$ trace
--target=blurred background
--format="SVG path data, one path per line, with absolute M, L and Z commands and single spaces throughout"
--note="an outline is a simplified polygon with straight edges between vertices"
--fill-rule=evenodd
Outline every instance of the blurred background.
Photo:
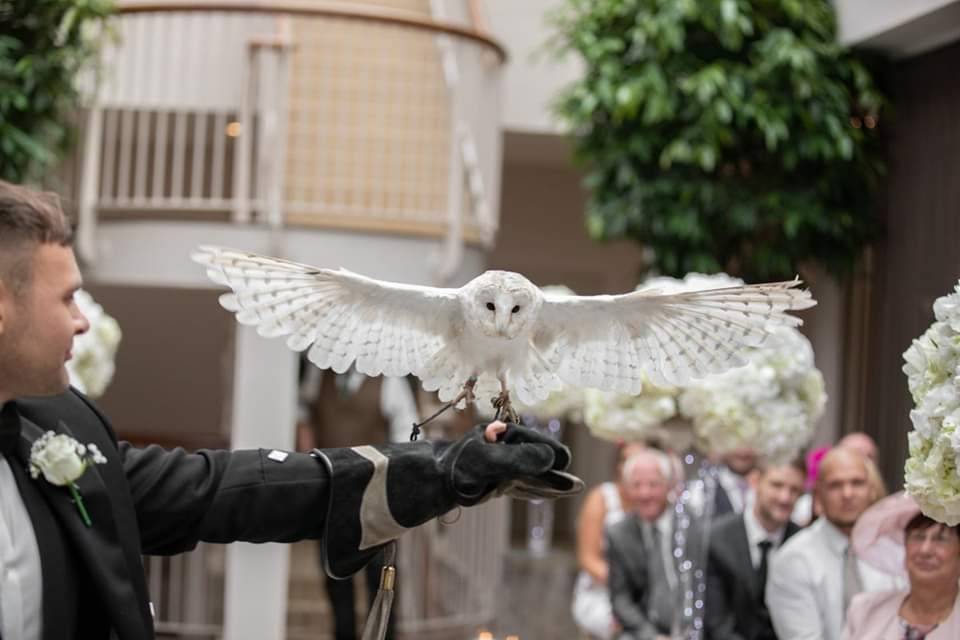
M 960 271 L 960 123 L 960 1 L 839 0 L 831 2 L 680 1 L 673 16 L 646 2 L 531 0 L 387 0 L 318 1 L 117 0 L 113 3 L 45 0 L 31 7 L 42 33 L 30 64 L 3 61 L 7 75 L 31 81 L 3 88 L 3 178 L 44 180 L 78 221 L 78 247 L 89 291 L 123 329 L 114 378 L 100 401 L 123 439 L 188 447 L 298 447 L 309 437 L 298 425 L 299 361 L 281 342 L 261 339 L 218 306 L 214 288 L 188 255 L 197 243 L 220 244 L 402 282 L 458 286 L 487 269 L 518 270 L 539 285 L 562 284 L 581 294 L 630 292 L 646 275 L 720 271 L 752 281 L 801 275 L 820 304 L 802 316 L 830 399 L 809 444 L 816 446 L 862 430 L 879 443 L 881 469 L 889 486 L 901 486 L 911 403 L 901 371 L 901 354 L 930 322 L 932 301 L 951 287 Z M 399 638 L 576 638 L 568 607 L 576 566 L 573 550 L 577 499 L 557 503 L 542 545 L 531 550 L 528 506 L 500 500 L 466 512 L 452 525 L 429 523 L 402 541 L 396 632 Z M 146 560 L 160 635 L 179 638 L 332 638 L 330 612 L 312 542 L 293 545 L 207 546 L 183 557 Z M 608 478 L 615 446 L 567 418 L 557 432 L 574 450 L 574 471 L 590 485 Z M 453 434 L 473 419 L 460 415 L 439 426 Z M 418 392 L 421 415 L 436 403 Z

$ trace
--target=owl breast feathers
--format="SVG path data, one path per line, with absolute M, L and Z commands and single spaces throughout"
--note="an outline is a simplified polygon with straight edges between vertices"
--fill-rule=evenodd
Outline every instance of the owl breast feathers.
M 681 385 L 686 381 L 742 365 L 740 347 L 761 345 L 772 325 L 800 326 L 801 320 L 784 312 L 812 307 L 816 302 L 793 281 L 668 294 L 646 291 L 600 296 L 548 295 L 518 273 L 490 270 L 458 289 L 417 286 L 380 281 L 343 270 L 328 270 L 236 250 L 205 246 L 194 252 L 193 259 L 206 267 L 209 278 L 232 289 L 219 300 L 243 324 L 254 325 L 264 337 L 285 336 L 287 345 L 295 351 L 308 350 L 308 358 L 319 367 L 343 372 L 352 366 L 366 375 L 417 376 L 427 391 L 437 390 L 442 401 L 452 400 L 471 376 L 477 377 L 476 395 L 483 398 L 508 389 L 525 404 L 534 405 L 565 384 L 632 394 L 640 393 L 643 378 L 660 385 Z

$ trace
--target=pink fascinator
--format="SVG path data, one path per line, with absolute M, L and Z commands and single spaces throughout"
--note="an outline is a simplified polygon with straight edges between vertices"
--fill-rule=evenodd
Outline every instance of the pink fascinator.
M 901 491 L 879 500 L 865 511 L 858 519 L 851 533 L 851 543 L 857 556 L 875 568 L 890 575 L 902 577 L 906 577 L 905 560 L 905 526 L 922 511 L 915 500 Z
M 810 450 L 806 456 L 807 476 L 805 486 L 807 492 L 812 491 L 815 486 L 820 464 L 823 458 L 832 447 L 825 446 Z

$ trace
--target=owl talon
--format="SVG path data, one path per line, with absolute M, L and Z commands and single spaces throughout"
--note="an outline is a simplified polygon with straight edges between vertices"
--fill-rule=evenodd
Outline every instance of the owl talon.
M 466 407 L 474 403 L 476 398 L 474 391 L 474 389 L 477 383 L 477 376 L 471 376 L 464 384 L 460 393 L 453 402 L 455 407 L 461 400 L 465 401 Z
M 509 391 L 505 389 L 496 397 L 492 399 L 492 403 L 496 411 L 495 416 L 495 420 L 505 420 L 516 424 L 520 424 L 519 416 L 512 406 L 510 399 L 510 395 Z

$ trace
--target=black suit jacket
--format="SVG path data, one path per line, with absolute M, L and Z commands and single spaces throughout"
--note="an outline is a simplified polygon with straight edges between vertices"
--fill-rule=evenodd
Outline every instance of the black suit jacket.
M 733 506 L 725 489 L 718 481 L 715 488 L 714 507 L 713 517 L 715 518 L 734 512 Z
M 181 449 L 169 451 L 155 446 L 140 449 L 118 441 L 106 420 L 86 398 L 72 390 L 52 398 L 16 400 L 21 424 L 20 460 L 9 460 L 34 527 L 41 556 L 43 588 L 43 640 L 102 640 L 113 634 L 120 640 L 146 640 L 155 637 L 140 554 L 174 554 L 193 549 L 198 542 L 283 541 L 321 537 L 329 501 L 329 478 L 324 466 L 308 454 L 293 453 L 281 464 L 267 458 L 268 451 L 202 451 L 190 454 Z M 51 485 L 41 477 L 33 481 L 25 471 L 31 444 L 47 430 L 69 434 L 83 444 L 95 443 L 108 461 L 89 468 L 77 482 L 93 526 L 85 526 L 66 488 Z
M 705 619 L 707 640 L 765 640 L 776 637 L 769 619 L 757 572 L 753 567 L 743 515 L 731 512 L 715 520 L 710 532 L 708 563 L 708 580 Z M 790 521 L 786 527 L 784 541 L 800 529 Z

